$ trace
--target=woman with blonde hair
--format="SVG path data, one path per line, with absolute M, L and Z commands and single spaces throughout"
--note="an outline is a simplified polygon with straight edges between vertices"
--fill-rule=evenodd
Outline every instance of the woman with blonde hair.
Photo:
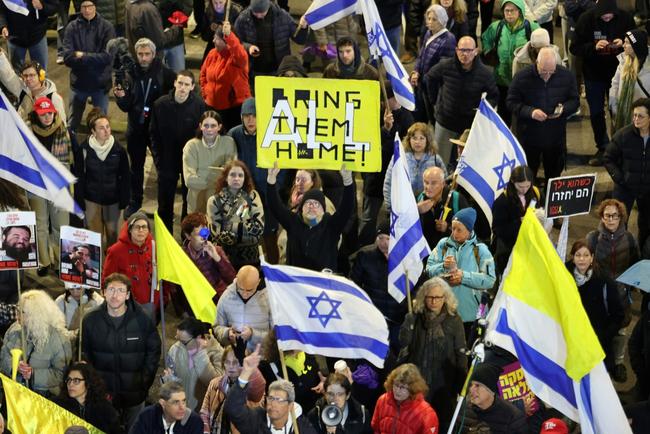
M 416 198 L 424 189 L 423 182 L 423 172 L 430 167 L 435 166 L 441 168 L 446 173 L 446 164 L 438 154 L 438 148 L 434 142 L 430 127 L 426 123 L 420 122 L 416 122 L 409 128 L 405 137 L 402 142 L 405 150 L 404 156 L 407 162 L 413 194 Z M 384 197 L 387 208 L 390 209 L 391 181 L 393 164 L 392 160 L 387 169 L 383 189 Z
M 427 392 L 428 388 L 417 367 L 410 362 L 399 366 L 390 373 L 384 384 L 386 391 L 377 401 L 371 424 L 374 434 L 399 434 L 414 433 L 421 434 L 438 432 L 439 425 L 437 415 L 433 408 L 425 401 L 423 395 Z
M 467 4 L 465 0 L 432 0 L 431 4 L 437 4 L 443 7 L 447 13 L 448 19 L 446 26 L 447 30 L 453 34 L 457 41 L 463 36 L 469 35 L 469 26 L 467 16 Z
M 623 42 L 624 52 L 618 56 L 619 64 L 612 81 L 609 93 L 609 103 L 612 114 L 613 124 L 613 133 L 632 122 L 632 102 L 642 97 L 650 97 L 650 60 L 648 54 L 647 33 L 642 30 L 636 29 L 627 32 Z
M 64 316 L 50 296 L 46 292 L 39 290 L 31 290 L 22 294 L 18 305 L 21 316 L 8 330 L 4 338 L 4 343 L 0 352 L 0 371 L 7 376 L 11 376 L 12 364 L 11 350 L 25 348 L 24 360 L 20 361 L 18 368 L 18 378 L 36 392 L 47 397 L 52 397 L 59 394 L 65 368 L 72 359 L 72 352 L 69 334 L 66 329 Z M 24 335 L 25 343 L 20 342 Z
M 426 399 L 436 410 L 440 419 L 441 430 L 445 431 L 453 414 L 455 397 L 461 388 L 466 374 L 467 358 L 460 350 L 465 347 L 465 334 L 462 320 L 456 311 L 458 302 L 448 283 L 440 277 L 435 277 L 426 281 L 418 292 L 415 300 L 413 312 L 407 315 L 400 331 L 400 361 L 413 363 L 419 368 L 429 388 L 429 392 Z

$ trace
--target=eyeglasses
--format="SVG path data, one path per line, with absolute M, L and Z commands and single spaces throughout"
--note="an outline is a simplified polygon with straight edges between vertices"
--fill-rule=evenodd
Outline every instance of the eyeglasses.
M 457 51 L 463 54 L 470 54 L 474 52 L 475 50 L 475 48 L 456 48 L 456 52 Z
M 393 389 L 409 391 L 409 386 L 404 384 L 398 383 L 394 383 L 393 385 Z
M 86 380 L 82 378 L 78 378 L 70 377 L 65 380 L 66 384 L 70 384 L 77 385 Z
M 134 225 L 133 224 L 132 229 L 137 231 L 140 230 L 148 230 L 149 228 L 147 224 L 142 224 L 140 225 Z
M 304 206 L 312 208 L 315 208 L 322 207 L 320 203 L 318 201 L 312 200 L 307 200 L 304 204 Z
M 108 287 L 104 289 L 105 293 L 112 294 L 116 293 L 125 294 L 128 292 L 128 288 L 124 287 Z
M 267 403 L 278 403 L 282 404 L 287 403 L 290 401 L 287 399 L 269 395 L 266 398 Z
M 617 213 L 611 214 L 607 214 L 607 213 L 603 215 L 603 218 L 606 220 L 616 220 L 620 219 L 620 215 Z
M 444 300 L 445 297 L 443 296 L 426 296 L 424 297 L 426 301 L 439 301 Z

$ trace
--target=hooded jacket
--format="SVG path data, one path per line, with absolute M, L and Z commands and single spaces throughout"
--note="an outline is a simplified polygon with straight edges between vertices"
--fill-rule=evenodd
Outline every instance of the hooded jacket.
M 228 36 L 224 36 L 225 48 L 219 52 L 216 48 L 211 49 L 200 70 L 200 82 L 201 92 L 207 105 L 218 110 L 223 110 L 239 106 L 250 96 L 248 54 L 233 31 Z
M 70 88 L 84 91 L 109 90 L 112 85 L 112 59 L 106 48 L 108 41 L 115 37 L 114 26 L 98 13 L 93 19 L 87 20 L 80 15 L 66 26 L 63 44 L 63 54 L 65 65 L 70 68 Z M 83 56 L 79 57 L 74 56 L 77 51 L 83 52 Z
M 85 316 L 82 323 L 82 345 L 83 359 L 91 363 L 104 380 L 116 409 L 134 406 L 144 401 L 155 377 L 161 353 L 161 341 L 154 323 L 145 313 L 139 305 L 130 298 L 126 302 L 127 309 L 118 325 L 108 313 L 106 302 Z
M 398 404 L 393 395 L 392 391 L 382 394 L 376 404 L 371 424 L 374 433 L 381 434 L 406 434 L 437 433 L 439 425 L 437 414 L 424 399 L 422 394 L 418 394 L 415 398 L 406 400 Z
M 520 11 L 520 18 L 512 29 L 507 23 L 502 28 L 499 40 L 495 41 L 498 26 L 500 22 L 505 20 L 493 21 L 481 37 L 482 41 L 483 53 L 487 53 L 494 49 L 497 50 L 498 63 L 495 69 L 496 80 L 498 85 L 508 87 L 512 79 L 512 65 L 514 57 L 514 53 L 517 48 L 523 46 L 528 40 L 526 33 L 524 18 L 526 10 L 524 0 L 507 0 L 502 3 L 501 10 L 509 3 L 517 6 Z M 535 22 L 529 22 L 531 33 L 540 26 Z
M 102 275 L 102 287 L 104 287 L 104 279 L 112 273 L 117 272 L 124 274 L 131 279 L 132 288 L 131 290 L 132 296 L 138 303 L 143 304 L 149 303 L 150 299 L 153 267 L 152 262 L 152 244 L 153 238 L 150 230 L 141 248 L 131 241 L 130 234 L 128 228 L 128 222 L 124 221 L 117 242 L 108 248 L 104 264 Z M 160 301 L 160 291 L 154 291 L 154 301 L 157 308 Z
M 486 245 L 477 241 L 474 231 L 464 243 L 460 244 L 451 237 L 441 239 L 429 257 L 426 266 L 426 272 L 429 277 L 439 276 L 446 273 L 443 263 L 446 256 L 454 256 L 458 267 L 463 273 L 461 284 L 451 288 L 458 300 L 458 312 L 464 322 L 471 322 L 475 320 L 477 311 L 481 297 L 481 290 L 486 290 L 493 287 L 495 280 L 495 267 L 492 254 Z M 478 264 L 474 250 L 476 246 L 478 252 Z
M 572 54 L 583 58 L 583 72 L 585 80 L 590 80 L 610 83 L 619 63 L 617 57 L 623 50 L 622 46 L 615 48 L 607 48 L 600 50 L 595 50 L 596 42 L 601 39 L 605 39 L 611 42 L 617 39 L 624 40 L 625 33 L 635 27 L 634 20 L 631 15 L 617 8 L 615 0 L 600 0 L 595 6 L 582 14 L 578 20 L 575 29 L 575 36 L 569 48 Z M 602 21 L 601 16 L 607 13 L 613 13 L 614 17 L 608 22 Z
M 356 41 L 350 38 L 352 40 L 354 52 L 354 62 L 352 67 L 346 68 L 343 64 L 338 53 L 336 62 L 330 63 L 325 69 L 323 73 L 323 78 L 355 79 L 364 80 L 379 80 L 379 76 L 377 70 L 372 66 L 365 62 L 360 50 L 359 45 Z

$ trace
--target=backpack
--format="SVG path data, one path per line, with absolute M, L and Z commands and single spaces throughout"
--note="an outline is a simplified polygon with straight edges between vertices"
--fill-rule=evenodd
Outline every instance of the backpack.
M 501 20 L 498 25 L 496 31 L 494 42 L 494 46 L 492 50 L 491 50 L 483 56 L 485 64 L 490 66 L 495 67 L 499 64 L 498 54 L 497 52 L 501 34 L 505 25 L 505 20 Z M 526 40 L 530 41 L 531 34 L 532 32 L 530 22 L 526 19 L 524 19 L 524 25 Z

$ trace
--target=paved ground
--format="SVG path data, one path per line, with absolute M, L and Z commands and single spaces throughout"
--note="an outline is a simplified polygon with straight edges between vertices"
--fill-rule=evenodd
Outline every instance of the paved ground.
M 595 150 L 589 119 L 584 115 L 589 113 L 583 97 L 581 103 L 582 116 L 569 123 L 567 140 L 569 153 L 568 165 L 565 174 L 597 173 L 596 199 L 595 203 L 610 195 L 613 185 L 610 177 L 603 167 L 593 168 L 585 164 Z M 48 76 L 55 81 L 60 92 L 66 100 L 69 94 L 68 79 L 68 69 L 54 62 L 56 55 L 56 44 L 54 38 L 54 32 L 50 32 L 49 48 L 51 61 Z M 143 207 L 147 212 L 152 213 L 156 210 L 156 172 L 148 155 L 145 172 L 145 199 Z M 590 214 L 571 218 L 569 233 L 569 244 L 597 226 L 598 221 L 593 210 Z M 25 288 L 44 288 L 55 294 L 63 290 L 61 282 L 53 275 L 43 278 L 36 277 L 35 272 L 27 271 Z M 198 80 L 198 70 L 205 45 L 202 40 L 195 40 L 186 37 L 187 65 L 194 70 Z M 112 99 L 109 111 L 114 132 L 124 145 L 123 133 L 126 123 L 126 115 L 117 108 Z M 169 336 L 173 337 L 178 320 L 172 309 L 167 309 L 167 348 L 172 342 Z M 291 1 L 291 9 L 294 14 L 302 14 L 307 4 L 306 0 Z M 177 195 L 176 207 L 175 234 L 179 235 L 180 196 Z M 625 384 L 615 384 L 618 391 L 627 391 L 633 385 L 633 374 Z M 636 234 L 636 211 L 632 212 L 630 230 Z M 562 40 L 558 29 L 556 29 L 556 40 Z M 638 314 L 638 296 L 635 307 Z M 553 234 L 557 239 L 557 229 Z M 311 75 L 319 76 L 317 72 Z M 297 52 L 296 45 L 293 52 Z

